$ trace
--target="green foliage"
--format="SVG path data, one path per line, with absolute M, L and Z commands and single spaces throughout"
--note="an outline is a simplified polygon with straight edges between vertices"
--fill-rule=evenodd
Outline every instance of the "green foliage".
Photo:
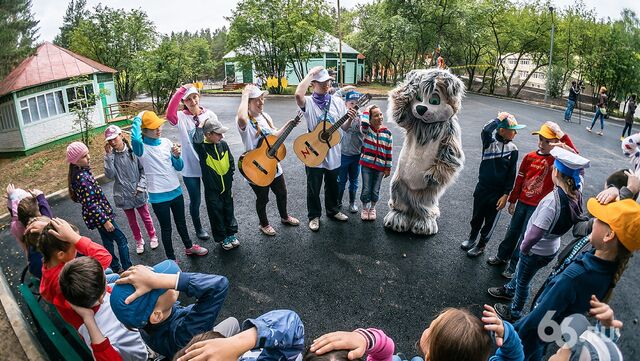
M 0 79 L 4 78 L 9 72 L 29 55 L 34 50 L 34 46 L 37 36 L 37 26 L 39 22 L 34 19 L 31 10 L 31 0 L 6 0 L 1 2 L 0 9 Z
M 563 88 L 563 77 L 565 73 L 565 70 L 559 66 L 553 66 L 551 72 L 550 77 L 547 78 L 546 82 L 546 86 L 548 90 L 549 95 L 553 98 L 558 98 L 562 96 Z
M 70 104 L 70 110 L 74 113 L 76 117 L 73 121 L 73 128 L 79 131 L 82 142 L 90 146 L 92 140 L 91 132 L 94 127 L 93 124 L 92 116 L 96 108 L 96 104 L 99 102 L 102 95 L 108 95 L 109 91 L 106 89 L 101 89 L 98 94 L 88 91 L 86 87 L 78 87 L 73 91 L 77 91 L 76 98 L 72 107 Z M 81 76 L 70 79 L 74 83 L 85 83 L 92 80 L 92 78 L 88 76 Z
M 81 21 L 87 19 L 89 15 L 89 11 L 86 8 L 86 0 L 71 0 L 68 5 L 63 20 L 63 24 L 60 28 L 60 33 L 55 38 L 53 42 L 57 45 L 68 49 L 70 45 L 70 37 L 73 30 L 79 25 Z

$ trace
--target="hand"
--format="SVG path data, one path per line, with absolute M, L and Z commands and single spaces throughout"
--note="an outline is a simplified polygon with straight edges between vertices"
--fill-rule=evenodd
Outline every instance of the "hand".
M 42 191 L 38 189 L 29 189 L 28 191 L 34 198 L 39 196 L 40 195 L 44 194 L 43 191 Z
M 620 329 L 623 327 L 623 323 L 620 321 L 615 319 L 613 309 L 607 304 L 599 301 L 595 295 L 592 295 L 590 302 L 591 307 L 589 311 L 589 314 L 596 318 L 601 324 L 603 326 L 607 328 L 613 327 L 614 328 Z
M 640 179 L 636 174 L 629 170 L 624 172 L 625 176 L 626 174 L 628 178 L 627 184 L 627 188 L 635 195 L 640 191 Z
M 510 215 L 513 215 L 515 211 L 516 205 L 515 203 L 510 203 L 508 207 L 508 211 Z
M 311 69 L 310 69 L 308 74 L 313 76 L 317 75 L 320 71 L 324 69 L 324 67 L 322 66 L 317 66 Z
M 144 110 L 139 113 L 138 114 L 136 117 L 139 117 L 141 120 L 143 116 L 146 111 Z
M 125 299 L 125 304 L 129 304 L 139 297 L 155 289 L 155 272 L 147 266 L 139 265 L 134 265 L 121 274 L 120 278 L 114 283 L 119 284 L 130 284 L 135 288 L 135 292 Z
M 176 158 L 179 158 L 181 155 L 181 146 L 180 144 L 176 144 L 174 143 L 172 148 L 171 151 L 172 155 Z M 203 123 L 202 127 L 204 125 Z
M 386 178 L 390 176 L 390 169 L 386 169 L 384 172 L 384 173 L 383 177 Z
M 355 119 L 357 115 L 357 111 L 354 109 L 349 109 L 347 113 L 349 117 L 351 120 Z
M 42 233 L 43 229 L 50 223 L 47 221 L 41 221 L 33 219 L 28 225 L 27 224 L 24 234 L 38 233 L 38 234 Z
M 6 188 L 6 191 L 7 197 L 12 193 L 14 192 L 15 188 L 14 184 L 10 183 L 9 183 Z
M 502 321 L 493 307 L 486 304 L 484 306 L 483 316 L 481 319 L 485 326 L 484 325 L 485 330 L 494 332 L 495 334 L 496 345 L 499 347 L 502 347 L 504 340 L 504 325 Z
M 103 226 L 106 231 L 111 233 L 112 232 L 116 229 L 115 228 L 112 223 L 111 221 L 107 220 L 103 225 Z
M 70 303 L 69 304 L 73 310 L 74 311 L 81 317 L 83 321 L 89 319 L 91 319 L 95 317 L 95 315 L 94 311 L 90 308 L 86 308 L 74 305 Z
M 615 187 L 612 186 L 602 191 L 595 197 L 598 201 L 600 204 L 605 205 L 614 201 L 616 201 L 619 197 L 619 190 Z
M 560 127 L 557 123 L 550 121 L 545 122 L 545 124 L 552 130 L 558 139 L 560 139 L 564 136 L 564 132 L 563 132 Z
M 110 154 L 111 154 L 113 149 L 109 143 L 107 142 L 104 147 L 105 151 L 105 154 L 109 155 Z
M 326 334 L 314 340 L 314 341 L 310 348 L 311 351 L 319 355 L 335 350 L 349 350 L 348 359 L 351 360 L 362 357 L 367 349 L 367 340 L 360 334 L 356 332 L 347 332 L 339 331 Z
M 506 194 L 499 198 L 499 199 L 497 203 L 496 204 L 496 210 L 500 211 L 501 210 L 505 207 L 506 203 L 507 203 L 508 195 L 507 196 Z
M 548 143 L 553 147 L 559 147 L 563 149 L 567 150 L 575 154 L 576 153 L 574 149 L 562 142 L 555 142 L 551 143 Z
M 51 224 L 53 228 L 47 232 L 60 240 L 68 243 L 75 244 L 79 241 L 81 237 L 71 226 L 68 222 L 63 219 L 59 218 L 55 218 L 51 220 Z
M 298 119 L 297 122 L 295 118 L 288 121 L 290 122 L 287 122 L 293 124 L 293 126 L 297 126 L 301 121 L 301 119 Z

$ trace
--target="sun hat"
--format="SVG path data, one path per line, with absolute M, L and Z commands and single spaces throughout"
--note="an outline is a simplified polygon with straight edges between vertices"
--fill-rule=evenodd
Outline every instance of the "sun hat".
M 501 112 L 500 114 L 499 112 L 497 119 L 499 120 L 498 129 L 501 128 L 507 129 L 516 130 L 522 129 L 526 127 L 526 125 L 519 125 L 516 119 L 512 114 L 505 112 Z
M 215 119 L 208 119 L 203 126 L 203 131 L 205 134 L 213 132 L 220 134 L 226 133 L 229 129 L 229 128 L 222 125 L 222 124 L 219 120 Z
M 319 82 L 324 82 L 328 80 L 334 80 L 334 77 L 330 76 L 329 72 L 325 69 L 323 69 L 318 72 L 318 73 L 314 75 L 312 81 Z
M 191 94 L 199 94 L 199 93 L 198 89 L 194 86 L 188 88 L 184 95 L 182 96 L 182 100 L 184 100 L 188 98 Z
M 604 205 L 600 204 L 595 198 L 590 198 L 587 203 L 587 209 L 593 216 L 605 223 L 613 230 L 617 238 L 629 252 L 633 252 L 640 249 L 640 205 L 634 199 L 627 199 L 614 202 Z
M 111 125 L 106 128 L 104 133 L 105 139 L 105 141 L 108 141 L 114 139 L 119 135 L 123 132 L 122 131 L 121 128 L 116 125 Z
M 142 121 L 141 128 L 146 129 L 156 129 L 163 125 L 166 120 L 158 117 L 158 116 L 155 112 L 151 111 L 144 111 L 142 115 Z
M 254 99 L 259 97 L 268 95 L 268 91 L 264 91 L 260 89 L 256 86 L 251 86 L 250 89 L 249 97 L 250 99 Z
M 82 142 L 77 141 L 73 142 L 67 146 L 67 153 L 66 158 L 68 163 L 74 164 L 81 158 L 85 155 L 89 153 L 88 147 Z

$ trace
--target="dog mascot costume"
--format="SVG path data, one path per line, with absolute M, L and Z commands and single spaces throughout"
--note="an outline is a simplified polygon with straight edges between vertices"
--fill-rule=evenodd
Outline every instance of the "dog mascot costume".
M 390 211 L 384 218 L 384 226 L 398 232 L 410 231 L 420 235 L 430 235 L 438 232 L 437 219 L 440 215 L 439 206 L 439 199 L 447 188 L 453 183 L 462 169 L 465 157 L 462 148 L 460 128 L 457 119 L 457 114 L 461 108 L 461 100 L 465 93 L 464 83 L 448 71 L 434 68 L 426 70 L 414 70 L 408 73 L 405 82 L 389 92 L 389 106 L 387 118 L 396 122 L 406 133 L 396 169 L 391 181 Z

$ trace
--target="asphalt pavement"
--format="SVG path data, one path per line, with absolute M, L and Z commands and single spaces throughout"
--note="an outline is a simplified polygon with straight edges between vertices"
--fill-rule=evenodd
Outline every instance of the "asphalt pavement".
M 224 251 L 212 241 L 201 242 L 211 250 L 206 257 L 188 258 L 174 230 L 174 245 L 183 271 L 222 274 L 229 278 L 231 287 L 219 317 L 235 316 L 239 319 L 254 317 L 273 309 L 291 309 L 297 312 L 305 323 L 307 343 L 326 332 L 367 327 L 381 328 L 396 341 L 397 351 L 413 354 L 413 345 L 438 312 L 447 307 L 466 307 L 479 315 L 484 303 L 496 303 L 485 291 L 489 287 L 506 283 L 500 275 L 501 269 L 488 266 L 485 260 L 494 253 L 506 230 L 510 217 L 506 211 L 502 211 L 496 230 L 484 256 L 469 259 L 458 247 L 468 234 L 472 207 L 472 194 L 476 183 L 481 152 L 480 129 L 500 111 L 512 112 L 526 128 L 517 135 L 515 142 L 520 150 L 520 158 L 536 148 L 537 137 L 529 134 L 547 120 L 556 121 L 573 140 L 583 156 L 591 159 L 591 166 L 586 173 L 585 200 L 602 189 L 606 176 L 616 170 L 628 167 L 628 160 L 621 154 L 619 138 L 622 127 L 618 123 L 606 122 L 604 136 L 588 133 L 584 128 L 591 121 L 584 116 L 580 125 L 577 112 L 571 124 L 563 122 L 562 112 L 509 100 L 468 94 L 459 115 L 466 158 L 465 167 L 456 183 L 441 198 L 441 215 L 438 234 L 427 238 L 384 230 L 382 219 L 386 213 L 390 178 L 383 179 L 377 221 L 364 223 L 357 214 L 351 214 L 348 222 L 342 223 L 322 218 L 320 232 L 314 233 L 307 228 L 306 184 L 303 164 L 295 156 L 292 149 L 293 139 L 305 131 L 303 123 L 297 127 L 287 141 L 288 155 L 283 163 L 289 195 L 289 212 L 301 220 L 300 227 L 288 227 L 280 224 L 273 194 L 268 207 L 268 215 L 278 234 L 272 238 L 259 233 L 253 192 L 238 171 L 234 177 L 233 191 L 241 246 L 231 251 Z M 625 325 L 620 343 L 626 359 L 640 359 L 639 309 L 637 305 L 640 298 L 638 257 L 634 257 L 616 290 L 611 305 Z M 223 123 L 232 129 L 224 136 L 237 160 L 244 150 L 234 121 L 240 97 L 203 97 L 202 104 L 215 112 Z M 0 263 L 15 290 L 25 259 L 6 228 L 0 235 Z M 296 106 L 292 97 L 267 98 L 265 108 L 278 127 L 295 115 Z M 52 204 L 55 215 L 74 222 L 84 234 L 99 242 L 98 232 L 87 230 L 81 219 L 81 207 L 67 199 Z M 165 259 L 162 247 L 136 256 L 134 243 L 123 212 L 117 210 L 118 222 L 130 241 L 131 258 L 134 263 L 154 264 Z M 399 155 L 403 139 L 402 130 L 393 123 L 387 122 L 394 135 L 394 157 Z M 532 288 L 535 292 L 549 271 L 548 267 L 538 273 Z M 165 124 L 165 136 L 177 141 L 177 130 Z M 201 212 L 202 224 L 208 224 L 205 207 L 202 203 Z M 112 188 L 110 183 L 102 187 L 110 200 Z M 387 101 L 375 99 L 375 103 L 386 109 Z M 98 162 L 102 155 L 94 154 L 91 159 Z

